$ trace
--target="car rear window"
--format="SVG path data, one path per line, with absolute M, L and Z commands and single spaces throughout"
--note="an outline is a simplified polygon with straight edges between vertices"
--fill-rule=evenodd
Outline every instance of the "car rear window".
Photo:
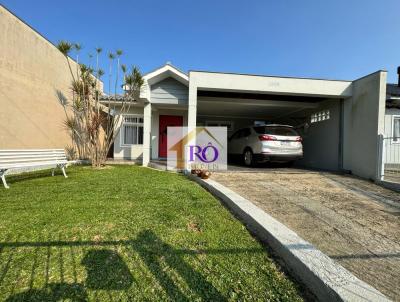
M 281 126 L 258 126 L 253 128 L 255 130 L 257 134 L 266 134 L 270 135 L 287 136 L 298 136 L 298 133 L 293 129 L 289 127 Z

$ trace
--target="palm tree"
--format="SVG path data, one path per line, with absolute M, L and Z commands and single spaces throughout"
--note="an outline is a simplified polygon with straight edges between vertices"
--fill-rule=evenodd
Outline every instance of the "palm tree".
M 124 74 L 125 77 L 127 69 L 127 68 L 125 64 L 121 64 L 121 69 Z
M 119 77 L 120 59 L 120 57 L 122 54 L 123 53 L 122 50 L 118 49 L 120 50 L 116 50 L 117 64 L 117 69 L 115 85 L 115 94 L 117 94 L 117 90 Z
M 112 109 L 109 103 L 108 107 L 107 124 L 105 132 L 105 139 L 103 140 L 102 151 L 102 162 L 104 162 L 106 158 L 107 152 L 119 133 L 116 128 L 116 125 L 119 125 L 121 121 L 124 114 L 129 113 L 132 105 L 136 104 L 139 96 L 141 86 L 143 85 L 144 81 L 138 68 L 137 67 L 133 67 L 131 72 L 124 75 L 124 84 L 127 88 L 127 91 L 125 95 L 121 100 L 120 107 L 120 113 L 122 114 L 114 115 L 110 114 Z M 125 74 L 127 70 L 125 65 L 121 65 L 121 69 Z
M 140 89 L 142 86 L 144 82 L 140 71 L 138 67 L 134 66 L 133 66 L 130 74 L 126 75 L 125 82 L 126 87 L 127 85 L 127 93 L 128 99 L 132 101 L 132 103 L 136 103 L 140 93 Z
M 77 70 L 77 77 L 79 77 L 79 54 L 82 48 L 82 45 L 78 43 L 74 43 L 73 46 L 74 50 L 75 48 L 76 54 Z
M 102 51 L 102 48 L 100 47 L 98 47 L 94 50 L 96 50 L 96 70 L 98 74 L 99 68 L 99 55 Z
M 127 69 L 126 66 L 127 65 L 121 64 L 121 69 L 123 73 L 123 86 L 125 86 L 126 76 Z
M 138 67 L 137 66 L 133 66 L 132 68 L 133 86 L 130 88 L 134 91 L 139 92 L 139 91 L 141 87 L 144 83 L 144 81 L 142 77 L 141 73 Z
M 89 65 L 90 66 L 92 67 L 93 65 L 92 64 L 93 54 L 92 53 L 88 53 L 89 61 L 90 62 Z
M 60 41 L 57 47 L 67 59 L 69 69 L 73 79 L 71 84 L 72 96 L 72 102 L 68 106 L 71 110 L 69 111 L 65 110 L 66 119 L 64 122 L 64 128 L 68 130 L 73 141 L 71 152 L 76 147 L 80 158 L 91 158 L 93 166 L 97 167 L 104 164 L 110 146 L 115 140 L 118 133 L 116 126 L 120 124 L 122 114 L 115 116 L 111 103 L 114 98 L 110 97 L 108 106 L 101 106 L 99 96 L 101 92 L 97 84 L 100 79 L 105 73 L 99 66 L 99 56 L 102 51 L 100 47 L 96 48 L 96 76 L 92 77 L 93 69 L 89 66 L 79 63 L 79 52 L 82 47 L 78 44 L 74 44 L 64 41 Z M 115 83 L 116 85 L 115 92 L 116 94 L 121 70 L 124 75 L 124 83 L 129 89 L 125 95 L 121 100 L 121 112 L 129 112 L 129 108 L 136 102 L 143 81 L 139 69 L 135 67 L 129 72 L 124 64 L 120 64 L 121 49 L 108 54 L 109 64 L 109 93 L 111 94 L 112 77 L 113 67 L 113 60 L 117 57 L 117 70 Z M 78 71 L 76 74 L 72 70 L 69 55 L 72 50 L 77 50 L 76 57 Z M 100 107 L 104 108 L 106 112 L 100 111 Z M 100 131 L 103 124 L 104 131 Z M 115 107 L 117 102 L 113 102 Z
M 105 74 L 104 70 L 100 69 L 99 68 L 97 72 L 99 79 Z
M 74 81 L 75 81 L 74 75 L 72 71 L 71 64 L 70 66 L 69 57 L 68 59 L 69 54 L 73 48 L 73 45 L 66 41 L 62 40 L 58 42 L 57 47 L 62 54 L 66 57 L 69 69 Z
M 82 47 L 82 45 L 78 43 L 74 43 L 74 45 L 73 46 L 77 53 L 76 56 L 76 60 L 79 65 L 79 52 L 81 51 Z
M 109 94 L 111 94 L 111 85 L 112 69 L 112 64 L 115 57 L 115 55 L 111 52 L 109 52 L 108 57 L 110 61 L 109 70 Z

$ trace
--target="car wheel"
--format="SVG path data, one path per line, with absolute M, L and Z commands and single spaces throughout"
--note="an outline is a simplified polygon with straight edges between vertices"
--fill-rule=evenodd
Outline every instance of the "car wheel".
M 243 154 L 243 161 L 246 166 L 252 166 L 254 164 L 253 153 L 250 149 L 246 149 Z

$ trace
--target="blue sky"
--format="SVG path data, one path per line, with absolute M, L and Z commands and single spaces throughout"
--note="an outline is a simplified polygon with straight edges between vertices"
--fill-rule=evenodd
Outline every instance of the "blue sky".
M 81 43 L 84 47 L 80 56 L 88 64 L 88 53 L 94 53 L 95 46 L 100 46 L 107 51 L 121 48 L 124 52 L 122 61 L 129 66 L 138 65 L 144 73 L 169 62 L 183 70 L 202 70 L 337 79 L 354 79 L 380 69 L 388 70 L 389 83 L 397 81 L 396 68 L 400 63 L 400 0 L 338 0 L 332 1 L 310 0 L 283 0 L 237 1 L 233 0 L 165 1 L 113 1 L 97 0 L 63 1 L 37 0 L 33 1 L 19 0 L 1 0 L 4 5 L 54 43 L 62 39 Z M 103 61 L 106 67 L 107 61 L 104 53 Z

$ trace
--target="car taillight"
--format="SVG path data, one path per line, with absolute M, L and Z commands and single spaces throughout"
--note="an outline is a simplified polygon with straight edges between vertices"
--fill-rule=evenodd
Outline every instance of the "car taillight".
M 297 143 L 298 142 L 302 142 L 302 136 L 301 138 L 300 136 L 296 138 Z
M 276 141 L 277 139 L 276 137 L 269 135 L 267 135 L 263 134 L 265 135 L 260 135 L 258 136 L 260 141 Z

